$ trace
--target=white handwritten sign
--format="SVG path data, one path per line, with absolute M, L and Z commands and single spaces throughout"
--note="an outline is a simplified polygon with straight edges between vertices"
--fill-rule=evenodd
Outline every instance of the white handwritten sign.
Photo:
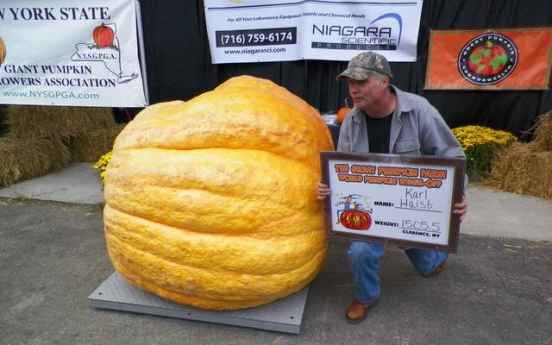
M 327 201 L 327 227 L 330 234 L 383 243 L 392 243 L 407 246 L 453 252 L 456 250 L 459 226 L 458 218 L 452 214 L 453 204 L 461 201 L 464 175 L 464 159 L 427 156 L 410 156 L 386 154 L 321 152 L 323 181 L 329 185 L 332 192 Z

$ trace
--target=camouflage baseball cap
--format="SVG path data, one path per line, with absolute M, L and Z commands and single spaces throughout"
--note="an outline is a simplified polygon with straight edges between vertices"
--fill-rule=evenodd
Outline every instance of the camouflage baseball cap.
M 368 78 L 371 72 L 376 72 L 392 77 L 390 66 L 386 58 L 382 55 L 374 52 L 369 51 L 360 54 L 352 58 L 349 63 L 347 69 L 337 76 L 335 80 L 340 80 L 347 77 L 357 80 L 364 80 Z

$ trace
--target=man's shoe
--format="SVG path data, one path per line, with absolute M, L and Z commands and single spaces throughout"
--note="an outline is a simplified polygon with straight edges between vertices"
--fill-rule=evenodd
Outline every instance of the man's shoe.
M 425 275 L 424 276 L 424 277 L 428 277 L 437 275 L 441 273 L 444 269 L 446 262 L 446 260 L 439 265 L 431 272 Z
M 346 318 L 347 322 L 352 324 L 356 324 L 360 323 L 366 319 L 368 313 L 371 309 L 377 305 L 378 300 L 366 303 L 361 302 L 357 300 L 355 300 L 348 309 L 346 314 Z

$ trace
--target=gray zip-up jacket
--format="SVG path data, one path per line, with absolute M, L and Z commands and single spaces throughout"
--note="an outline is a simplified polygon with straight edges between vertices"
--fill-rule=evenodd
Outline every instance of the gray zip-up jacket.
M 427 155 L 449 157 L 465 157 L 462 147 L 438 111 L 423 97 L 403 91 L 391 85 L 396 95 L 397 103 L 391 125 L 389 148 L 389 152 L 395 154 Z M 337 148 L 341 152 L 370 152 L 366 124 L 366 114 L 361 110 L 354 107 L 346 117 L 341 127 Z

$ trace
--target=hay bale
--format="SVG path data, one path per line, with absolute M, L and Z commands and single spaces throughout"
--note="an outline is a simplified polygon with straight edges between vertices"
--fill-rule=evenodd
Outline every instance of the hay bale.
M 52 172 L 60 170 L 68 165 L 71 159 L 69 151 L 65 145 L 60 140 L 39 138 L 0 138 L 0 186 L 10 186 L 16 182 L 34 178 Z
M 532 138 L 531 142 L 535 144 L 534 149 L 540 151 L 552 151 L 552 110 L 550 112 L 540 115 L 536 118 L 534 126 L 528 130 L 525 134 L 530 134 Z
M 520 194 L 536 196 L 545 199 L 552 200 L 552 151 L 543 151 L 542 148 L 546 141 L 535 141 L 527 144 L 521 143 L 514 143 L 509 147 L 496 153 L 491 170 L 484 180 L 483 184 L 495 189 Z
M 112 127 L 115 123 L 111 108 L 75 107 L 43 106 L 15 105 L 9 105 L 6 110 L 6 123 L 9 129 L 8 137 L 17 138 L 49 138 L 53 139 L 74 137 L 93 130 Z
M 74 162 L 90 162 L 94 163 L 103 155 L 112 150 L 115 139 L 124 127 L 125 125 L 123 124 L 104 129 L 100 129 L 94 130 L 77 137 L 71 139 L 66 143 L 72 156 Z
M 482 182 L 485 185 L 495 189 L 519 194 L 530 195 L 545 199 L 552 200 L 552 111 L 538 116 L 535 125 L 529 131 L 532 136 L 532 141 L 528 143 L 515 143 L 503 150 L 496 153 L 492 163 L 492 169 Z

